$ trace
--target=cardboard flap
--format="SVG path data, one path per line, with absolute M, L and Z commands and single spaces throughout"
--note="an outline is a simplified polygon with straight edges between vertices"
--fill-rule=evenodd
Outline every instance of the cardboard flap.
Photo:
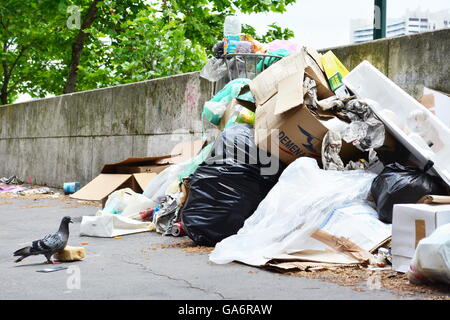
M 250 89 L 256 100 L 256 105 L 262 105 L 277 93 L 277 86 L 279 82 L 293 74 L 299 73 L 303 77 L 305 66 L 305 50 L 301 50 L 298 52 L 290 55 L 278 61 L 256 76 L 249 84 Z
M 428 108 L 433 108 L 435 105 L 435 99 L 433 94 L 423 94 L 422 97 L 419 98 L 419 102 L 423 105 Z
M 320 69 L 324 72 L 324 68 L 322 63 L 321 60 L 321 54 L 318 52 L 313 48 L 309 46 L 306 46 L 305 49 L 308 54 L 315 62 Z
M 102 200 L 130 179 L 131 179 L 131 175 L 125 174 L 101 174 L 90 182 L 78 191 L 70 196 L 71 198 L 85 200 L 93 201 Z
M 280 81 L 278 85 L 278 93 L 276 98 L 276 102 L 275 115 L 280 114 L 302 104 L 304 95 L 303 88 L 303 73 L 295 73 Z
M 109 164 L 105 164 L 102 169 L 100 173 L 132 173 L 131 171 L 121 172 L 120 167 L 154 166 L 156 167 L 164 165 L 173 164 L 178 164 L 190 159 L 198 154 L 205 144 L 207 140 L 197 140 L 193 141 L 187 141 L 179 143 L 174 147 L 169 155 L 156 156 L 152 157 L 129 158 L 120 162 Z M 154 170 L 157 172 L 161 170 Z
M 144 191 L 150 181 L 152 181 L 157 175 L 157 173 L 138 173 L 133 175 L 138 184 L 141 188 Z
M 206 143 L 206 140 L 196 140 L 194 141 L 188 141 L 182 142 L 178 144 L 172 149 L 171 153 L 171 157 L 168 161 L 172 164 L 179 164 L 184 162 L 194 157 L 199 153 Z

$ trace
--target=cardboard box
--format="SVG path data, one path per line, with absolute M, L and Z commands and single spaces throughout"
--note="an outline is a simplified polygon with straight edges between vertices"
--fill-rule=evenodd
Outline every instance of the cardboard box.
M 310 54 L 311 49 L 304 48 L 300 52 L 282 59 L 259 75 L 249 84 L 257 102 L 255 132 L 256 143 L 261 149 L 269 151 L 283 162 L 287 164 L 302 156 L 307 156 L 321 160 L 321 148 L 324 135 L 329 131 L 323 122 L 335 118 L 332 114 L 318 110 L 313 114 L 303 103 L 304 94 L 303 81 L 305 76 L 311 77 L 317 84 L 319 100 L 332 96 L 333 92 L 329 89 L 327 80 L 324 75 L 320 62 L 313 59 L 317 54 Z M 354 147 L 344 142 L 341 154 L 343 161 L 356 160 L 362 155 Z
M 414 204 L 398 204 L 394 206 L 393 212 L 392 235 L 392 257 L 393 269 L 397 271 L 407 273 L 409 265 L 414 255 L 418 242 L 422 239 L 430 235 L 438 227 L 444 224 L 450 223 L 450 205 Z
M 123 161 L 116 163 L 104 165 L 99 175 L 78 191 L 69 197 L 82 200 L 96 201 L 101 200 L 103 206 L 111 193 L 117 190 L 125 188 L 129 188 L 138 193 L 142 193 L 150 181 L 156 177 L 156 175 L 171 165 L 184 162 L 195 156 L 202 149 L 206 142 L 205 140 L 198 140 L 179 143 L 172 150 L 170 155 L 159 156 L 155 157 L 133 158 L 129 158 Z

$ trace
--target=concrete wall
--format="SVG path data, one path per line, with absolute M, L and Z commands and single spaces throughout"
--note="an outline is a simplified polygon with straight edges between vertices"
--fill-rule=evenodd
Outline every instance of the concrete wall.
M 0 107 L 0 177 L 16 175 L 24 179 L 31 177 L 38 184 L 61 187 L 64 182 L 79 181 L 84 185 L 97 175 L 104 164 L 120 161 L 130 157 L 160 155 L 169 152 L 176 143 L 201 132 L 200 114 L 203 103 L 210 98 L 214 90 L 213 85 L 198 76 L 197 72 L 177 76 L 60 96 L 34 101 Z M 364 44 L 332 48 L 334 52 L 350 70 L 364 60 L 368 60 L 404 89 L 416 98 L 420 95 L 423 85 L 450 93 L 450 29 L 411 36 L 376 41 Z
M 425 86 L 445 92 L 450 92 L 450 29 L 442 30 L 395 38 L 383 39 L 361 44 L 332 48 L 333 53 L 339 58 L 346 67 L 350 70 L 366 59 L 381 71 L 398 85 L 414 97 L 419 99 Z M 323 52 L 328 51 L 325 49 L 320 51 Z
M 212 84 L 199 77 L 198 73 L 190 73 L 172 77 L 65 95 L 39 100 L 0 107 L 0 177 L 15 175 L 23 179 L 30 177 L 38 184 L 61 187 L 64 182 L 77 181 L 85 184 L 98 174 L 104 164 L 120 161 L 132 156 L 138 157 L 159 155 L 168 153 L 176 143 L 201 132 L 200 115 L 204 101 L 210 98 L 213 91 Z

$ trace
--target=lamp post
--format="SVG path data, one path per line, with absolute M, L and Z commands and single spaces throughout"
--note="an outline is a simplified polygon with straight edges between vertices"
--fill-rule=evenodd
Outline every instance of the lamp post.
M 386 36 L 386 16 L 387 0 L 374 0 L 374 14 L 373 35 L 373 40 L 378 39 L 385 38 Z

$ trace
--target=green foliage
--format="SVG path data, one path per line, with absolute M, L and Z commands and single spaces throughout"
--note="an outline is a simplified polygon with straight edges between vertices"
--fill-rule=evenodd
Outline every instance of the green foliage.
M 34 97 L 43 97 L 49 94 L 59 94 L 63 92 L 73 58 L 74 43 L 81 32 L 86 33 L 81 53 L 81 59 L 78 65 L 76 90 L 86 90 L 198 70 L 204 65 L 213 45 L 222 38 L 224 17 L 233 14 L 238 10 L 244 13 L 273 11 L 282 13 L 294 0 L 117 0 L 95 1 L 97 8 L 93 23 L 86 28 L 82 25 L 88 9 L 95 0 L 1 0 L 0 5 L 0 87 L 1 103 L 11 102 L 21 93 L 27 93 Z M 275 39 L 287 39 L 293 36 L 293 31 L 271 24 L 269 32 L 258 38 L 255 31 L 251 26 L 244 26 L 244 31 L 265 42 Z M 70 6 L 76 6 L 80 9 L 81 29 L 68 29 L 67 22 L 71 14 L 67 11 Z

